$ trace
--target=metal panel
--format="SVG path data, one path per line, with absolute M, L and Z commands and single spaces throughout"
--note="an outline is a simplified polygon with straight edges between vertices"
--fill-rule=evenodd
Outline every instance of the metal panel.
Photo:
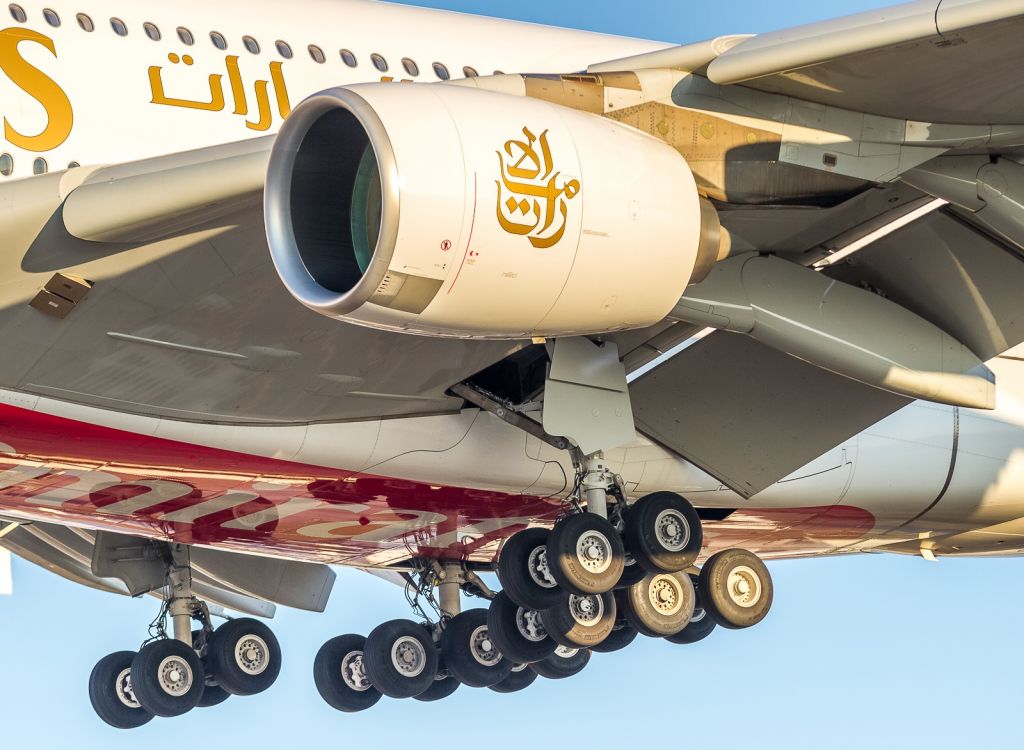
M 911 401 L 820 369 L 761 344 L 745 336 L 720 332 L 705 338 L 675 358 L 636 381 L 630 388 L 637 430 L 700 467 L 743 496 L 750 497 Z

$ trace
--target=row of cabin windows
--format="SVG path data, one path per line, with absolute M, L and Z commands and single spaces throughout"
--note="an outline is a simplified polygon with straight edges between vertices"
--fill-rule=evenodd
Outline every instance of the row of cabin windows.
M 312 60 L 319 64 L 326 64 L 327 58 L 322 48 L 316 45 L 308 45 L 307 50 Z M 212 44 L 219 50 L 227 50 L 229 45 L 225 35 L 213 30 L 209 35 Z M 145 22 L 142 27 L 148 39 L 159 42 L 163 37 L 158 27 L 150 22 Z M 76 14 L 77 24 L 86 32 L 95 31 L 95 25 L 91 17 L 84 13 Z M 260 55 L 261 47 L 258 41 L 250 36 L 244 36 L 242 40 L 243 46 L 250 54 Z M 195 45 L 195 38 L 191 31 L 184 27 L 179 27 L 175 30 L 180 41 L 187 46 Z M 59 27 L 62 20 L 56 11 L 48 8 L 43 10 L 43 18 L 51 27 Z M 110 19 L 111 28 L 120 37 L 128 36 L 129 30 L 124 21 L 115 17 Z M 389 64 L 383 56 L 377 53 L 372 53 L 370 59 L 375 68 L 382 73 L 388 72 Z M 442 63 L 434 62 L 431 69 L 439 80 L 449 80 L 451 76 L 449 69 Z M 19 23 L 27 23 L 27 14 L 20 5 L 10 4 L 9 10 L 12 17 Z M 354 53 L 346 49 L 341 49 L 339 53 L 341 60 L 350 68 L 358 67 L 358 61 Z M 409 58 L 403 58 L 401 62 L 404 70 L 408 75 L 415 77 L 419 75 L 420 69 L 416 62 Z M 285 59 L 292 59 L 294 54 L 290 45 L 282 40 L 276 40 L 275 46 L 278 53 Z M 475 77 L 479 75 L 476 69 L 466 65 L 462 70 L 465 77 Z
M 6 177 L 11 176 L 14 170 L 14 159 L 12 155 L 8 153 L 2 153 L 0 156 L 0 176 Z M 50 170 L 46 159 L 38 156 L 33 162 L 33 174 L 38 175 L 45 174 Z M 81 165 L 77 162 L 73 161 L 68 164 L 68 169 L 76 168 Z

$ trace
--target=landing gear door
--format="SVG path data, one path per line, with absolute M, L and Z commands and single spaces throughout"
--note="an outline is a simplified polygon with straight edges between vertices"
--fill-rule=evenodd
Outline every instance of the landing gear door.
M 608 342 L 598 345 L 583 337 L 555 339 L 548 345 L 551 361 L 545 385 L 543 424 L 545 431 L 551 435 L 571 438 L 585 455 L 617 447 L 635 441 L 635 427 L 624 367 L 620 361 L 617 345 Z

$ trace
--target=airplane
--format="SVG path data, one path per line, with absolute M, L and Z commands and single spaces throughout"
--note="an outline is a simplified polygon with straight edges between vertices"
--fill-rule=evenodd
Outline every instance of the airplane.
M 0 222 L 0 548 L 98 591 L 159 599 L 154 627 L 141 647 L 100 658 L 88 682 L 98 718 L 123 730 L 271 688 L 283 653 L 265 619 L 280 605 L 323 612 L 339 565 L 364 569 L 403 587 L 411 617 L 327 641 L 312 668 L 322 699 L 341 712 L 365 711 L 384 697 L 438 701 L 464 685 L 508 692 L 579 674 L 593 654 L 624 649 L 639 635 L 692 645 L 719 628 L 748 629 L 768 616 L 774 592 L 766 560 L 862 553 L 924 556 L 1020 555 L 1024 547 L 1024 85 L 1016 74 L 1024 0 L 922 0 L 786 30 L 674 45 L 362 0 L 296 0 L 290 3 L 20 0 L 0 9 Z M 496 571 L 500 592 L 480 575 Z

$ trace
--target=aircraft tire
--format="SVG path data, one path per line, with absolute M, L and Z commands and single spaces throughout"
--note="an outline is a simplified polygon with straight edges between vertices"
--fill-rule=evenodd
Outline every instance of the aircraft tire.
M 131 669 L 131 684 L 138 702 L 147 710 L 157 716 L 172 717 L 186 713 L 197 706 L 202 696 L 205 685 L 205 673 L 199 657 L 191 647 L 180 641 L 172 639 L 164 639 L 151 642 L 143 646 L 133 659 Z
M 676 634 L 686 627 L 694 611 L 696 598 L 693 585 L 688 574 L 684 573 L 649 574 L 641 581 L 622 591 L 619 599 L 626 621 L 639 632 L 650 637 L 663 637 Z
M 444 699 L 451 695 L 458 689 L 461 684 L 458 679 L 451 675 L 449 675 L 436 679 L 428 689 L 419 695 L 414 696 L 414 699 L 423 702 L 432 702 Z
M 541 661 L 531 664 L 530 668 L 540 676 L 549 679 L 563 679 L 574 676 L 584 669 L 589 661 L 591 654 L 588 649 L 576 649 L 559 646 L 552 655 Z
M 622 590 L 616 590 L 615 594 L 617 609 L 616 621 L 611 632 L 605 640 L 595 646 L 591 647 L 592 651 L 599 653 L 611 653 L 624 649 L 633 642 L 639 633 L 626 621 L 621 602 L 622 596 Z
M 702 528 L 700 518 L 691 504 L 679 495 L 671 492 L 656 492 L 642 498 L 629 508 L 624 517 L 626 547 L 642 567 L 650 573 L 673 573 L 683 571 L 692 566 L 700 552 L 702 543 Z
M 111 654 L 100 660 L 91 671 L 88 686 L 90 701 L 97 715 L 107 724 L 117 729 L 130 729 L 140 727 L 153 719 L 154 714 L 143 707 L 134 694 L 130 680 L 131 666 L 136 652 L 123 651 Z
M 352 713 L 368 709 L 380 700 L 382 694 L 371 683 L 366 673 L 363 661 L 366 641 L 364 636 L 349 634 L 336 637 L 328 641 L 320 648 L 314 661 L 313 672 L 315 686 L 323 699 L 329 706 L 343 712 Z
M 505 658 L 492 636 L 488 624 L 487 610 L 478 608 L 464 611 L 447 622 L 441 637 L 441 653 L 448 672 L 461 682 L 471 687 L 488 687 L 502 681 L 510 674 L 513 663 Z
M 438 670 L 438 651 L 429 632 L 421 625 L 413 621 L 400 619 L 386 622 L 376 627 L 367 637 L 364 652 L 364 667 L 372 685 L 384 695 L 393 698 L 410 698 L 424 692 L 432 686 Z
M 531 669 L 529 664 L 519 664 L 514 666 L 512 672 L 503 680 L 495 685 L 489 686 L 489 689 L 499 693 L 511 693 L 518 692 L 528 687 L 537 679 L 538 675 L 535 671 Z
M 281 669 L 281 649 L 275 636 L 266 624 L 251 618 L 241 618 L 227 621 L 215 630 L 208 640 L 207 661 L 216 683 L 229 693 L 240 696 L 254 695 L 263 692 L 272 686 L 278 677 Z
M 545 658 L 552 653 L 557 645 L 550 637 L 544 628 L 540 611 L 518 605 L 505 592 L 500 592 L 491 602 L 487 612 L 487 621 L 489 633 L 497 646 L 507 660 L 518 664 L 535 662 Z
M 202 695 L 196 706 L 200 708 L 212 707 L 220 704 L 224 702 L 232 695 L 218 685 L 213 685 L 205 684 Z
M 621 535 L 608 520 L 593 513 L 581 513 L 564 518 L 557 522 L 549 535 L 547 543 L 547 557 L 552 575 L 562 589 L 578 595 L 591 594 L 602 594 L 613 589 L 623 574 L 625 559 L 625 551 Z
M 590 648 L 603 642 L 611 633 L 615 624 L 617 609 L 613 592 L 606 592 L 602 594 L 590 594 L 582 596 L 574 594 L 564 594 L 561 602 L 556 606 L 542 611 L 541 618 L 549 635 L 557 644 L 569 648 Z
M 641 580 L 646 576 L 648 571 L 627 551 L 624 560 L 624 565 L 623 572 L 615 586 L 615 590 L 625 589 Z
M 531 528 L 518 532 L 507 540 L 501 549 L 498 560 L 497 573 L 504 590 L 512 600 L 521 606 L 539 610 L 554 605 L 560 598 L 561 592 L 547 562 L 547 541 L 550 533 L 547 529 Z
M 695 643 L 709 636 L 716 627 L 715 621 L 707 612 L 702 603 L 703 598 L 700 589 L 699 576 L 691 573 L 689 575 L 695 589 L 696 601 L 694 612 L 685 628 L 675 635 L 665 636 L 666 640 L 672 643 L 682 645 Z
M 740 549 L 729 549 L 717 553 L 707 560 L 700 572 L 699 587 L 704 608 L 717 624 L 729 629 L 741 629 L 753 626 L 763 620 L 770 609 L 773 599 L 773 587 L 770 575 L 764 563 L 753 553 Z

